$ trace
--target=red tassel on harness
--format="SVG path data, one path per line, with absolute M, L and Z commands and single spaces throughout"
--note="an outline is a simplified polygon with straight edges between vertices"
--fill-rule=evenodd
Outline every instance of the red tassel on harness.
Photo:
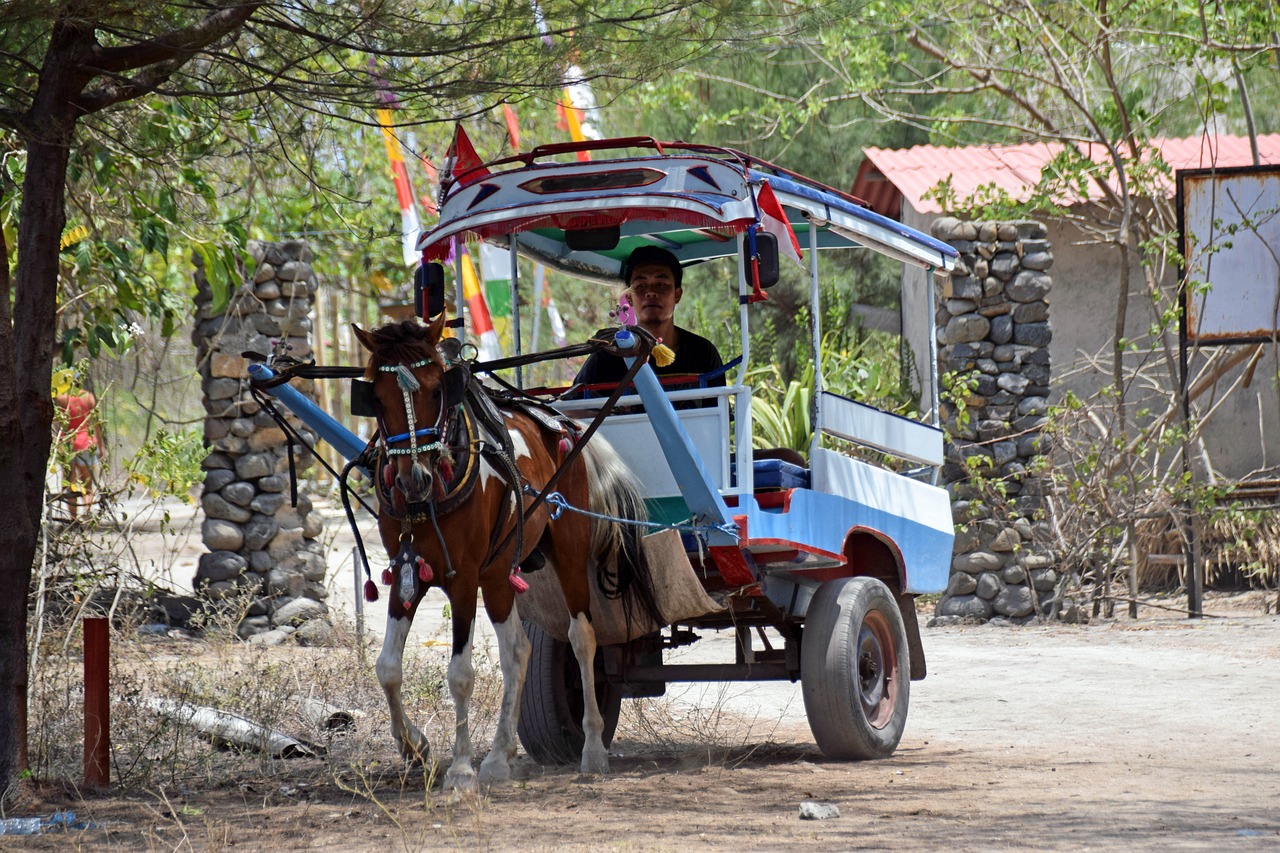
M 364 589 L 364 597 L 366 601 L 371 603 L 377 601 L 379 597 L 378 588 L 371 579 L 365 582 Z
M 394 580 L 393 572 L 391 568 L 387 568 L 383 570 L 381 577 L 382 584 L 386 586 L 391 586 Z
M 440 478 L 446 485 L 452 483 L 454 474 L 452 465 L 448 460 L 441 459 L 437 465 L 437 470 Z
M 418 572 L 418 576 L 421 581 L 425 583 L 430 583 L 433 578 L 433 573 L 432 568 L 420 555 L 417 560 Z
M 382 473 L 383 487 L 389 491 L 394 485 L 396 470 L 394 464 L 389 463 L 384 466 Z
M 520 570 L 517 566 L 517 569 L 509 575 L 509 581 L 518 594 L 522 594 L 528 591 L 529 587 L 528 583 L 519 576 Z
M 573 444 L 569 437 L 566 436 L 561 438 L 558 445 L 560 453 L 563 455 L 567 455 L 571 451 Z

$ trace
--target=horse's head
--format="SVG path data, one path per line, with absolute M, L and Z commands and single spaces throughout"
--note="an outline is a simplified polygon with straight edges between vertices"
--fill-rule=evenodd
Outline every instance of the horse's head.
M 387 468 L 379 473 L 384 488 L 398 490 L 407 505 L 431 499 L 433 483 L 433 460 L 444 446 L 448 409 L 461 401 L 461 390 L 454 381 L 446 381 L 446 371 L 451 368 L 440 341 L 444 326 L 442 315 L 428 326 L 413 320 L 387 325 L 370 332 L 353 325 L 354 334 L 370 354 L 364 379 L 372 383 L 379 426 L 389 460 Z

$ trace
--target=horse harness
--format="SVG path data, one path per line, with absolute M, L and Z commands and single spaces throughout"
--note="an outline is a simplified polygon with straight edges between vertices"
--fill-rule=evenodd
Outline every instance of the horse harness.
M 411 395 L 421 386 L 411 370 L 434 363 L 428 358 L 411 364 L 381 365 L 380 372 L 395 373 L 404 399 L 408 430 L 391 435 L 377 406 L 376 464 L 379 511 L 401 521 L 400 548 L 382 578 L 384 584 L 398 586 L 398 596 L 406 609 L 416 600 L 421 584 L 432 582 L 433 570 L 412 547 L 412 526 L 428 521 L 433 524 L 447 565 L 446 578 L 455 575 L 438 521 L 462 505 L 474 492 L 482 457 L 488 459 L 509 487 L 503 498 L 503 518 L 493 527 L 481 572 L 486 570 L 498 553 L 511 539 L 511 533 L 500 544 L 499 535 L 513 515 L 515 546 L 510 573 L 513 585 L 522 592 L 526 585 L 517 577 L 524 548 L 524 516 L 521 499 L 527 488 L 515 459 L 514 445 L 500 407 L 522 411 L 544 429 L 560 436 L 561 453 L 568 453 L 579 437 L 579 425 L 537 399 L 491 390 L 476 379 L 467 362 L 444 352 L 445 364 L 440 410 L 435 424 L 418 429 Z M 413 456 L 412 476 L 427 479 L 421 485 L 428 497 L 411 503 L 397 481 L 393 456 Z

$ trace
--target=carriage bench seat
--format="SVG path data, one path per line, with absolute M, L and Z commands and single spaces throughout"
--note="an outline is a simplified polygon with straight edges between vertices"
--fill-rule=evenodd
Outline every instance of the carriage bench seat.
M 810 484 L 810 470 L 779 459 L 765 459 L 753 461 L 754 489 L 759 490 L 801 488 L 808 488 Z

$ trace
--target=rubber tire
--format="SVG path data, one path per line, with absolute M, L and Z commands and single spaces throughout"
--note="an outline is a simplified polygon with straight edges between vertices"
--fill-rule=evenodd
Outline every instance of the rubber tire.
M 582 725 L 584 703 L 579 669 L 570 644 L 556 639 L 534 623 L 525 620 L 524 627 L 532 646 L 528 669 L 522 693 L 518 735 L 525 750 L 534 760 L 544 764 L 572 764 L 580 761 L 585 740 Z M 596 697 L 603 720 L 603 742 L 606 749 L 611 743 L 618 723 L 623 692 L 620 685 L 605 682 L 600 666 L 601 654 L 597 649 L 596 665 Z
M 839 578 L 824 583 L 815 594 L 806 613 L 800 650 L 802 691 L 806 714 L 817 744 L 825 756 L 835 759 L 863 760 L 889 757 L 894 752 L 904 731 L 909 703 L 910 677 L 909 651 L 903 621 L 894 596 L 881 581 L 871 578 Z

